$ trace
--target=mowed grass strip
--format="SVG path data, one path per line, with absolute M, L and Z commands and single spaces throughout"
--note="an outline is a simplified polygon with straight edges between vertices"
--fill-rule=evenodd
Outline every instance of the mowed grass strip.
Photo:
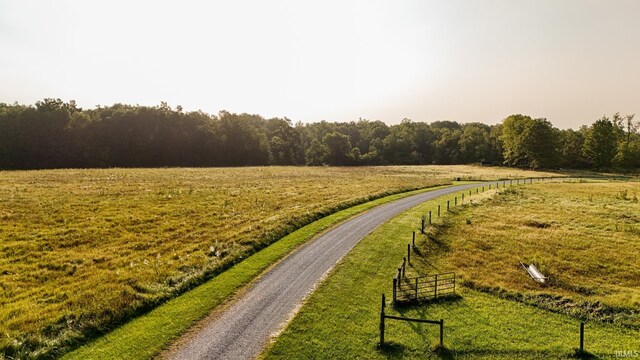
M 18 171 L 0 172 L 0 352 L 8 356 L 19 354 L 36 356 L 56 352 L 107 331 L 217 274 L 253 252 L 310 222 L 343 208 L 388 194 L 422 188 L 449 181 L 453 178 L 484 178 L 553 175 L 502 168 L 486 168 L 470 166 L 447 166 L 401 167 L 315 168 L 277 167 L 259 168 L 191 169 L 129 169 Z
M 337 266 L 328 277 L 310 297 L 289 325 L 260 357 L 268 359 L 286 359 L 295 358 L 316 359 L 339 358 L 362 359 L 407 358 L 438 358 L 442 357 L 516 359 L 549 358 L 570 358 L 579 344 L 579 320 L 514 301 L 504 299 L 466 288 L 458 289 L 461 299 L 418 306 L 394 309 L 388 304 L 386 314 L 445 321 L 445 351 L 436 352 L 439 331 L 438 326 L 387 320 L 385 337 L 388 344 L 382 348 L 378 348 L 380 303 L 382 291 L 391 299 L 392 278 L 406 253 L 407 243 L 411 242 L 411 232 L 419 226 L 420 217 L 430 210 L 435 213 L 438 204 L 445 206 L 448 197 L 419 206 L 396 217 L 373 232 L 359 243 Z M 601 356 L 612 357 L 619 351 L 638 349 L 640 332 L 633 329 L 589 321 L 586 326 L 586 350 Z M 440 265 L 434 264 L 434 271 L 440 270 Z M 418 261 L 414 254 L 411 260 Z M 429 254 L 423 253 L 428 260 Z

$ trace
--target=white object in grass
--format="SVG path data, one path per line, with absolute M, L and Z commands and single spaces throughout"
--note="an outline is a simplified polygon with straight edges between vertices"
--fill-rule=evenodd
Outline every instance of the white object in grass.
M 534 264 L 526 265 L 522 263 L 521 264 L 532 278 L 537 282 L 541 283 L 545 283 L 547 279 L 535 266 Z

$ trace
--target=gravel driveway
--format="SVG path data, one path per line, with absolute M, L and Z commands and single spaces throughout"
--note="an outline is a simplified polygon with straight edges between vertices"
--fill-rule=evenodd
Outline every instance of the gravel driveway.
M 292 317 L 305 299 L 328 272 L 362 239 L 377 227 L 396 215 L 423 202 L 484 184 L 470 184 L 454 186 L 413 195 L 372 209 L 338 225 L 317 238 L 309 242 L 283 260 L 254 283 L 250 287 L 243 295 L 197 333 L 180 342 L 179 348 L 168 355 L 173 359 L 251 359 L 257 356 L 271 336 L 283 328 Z

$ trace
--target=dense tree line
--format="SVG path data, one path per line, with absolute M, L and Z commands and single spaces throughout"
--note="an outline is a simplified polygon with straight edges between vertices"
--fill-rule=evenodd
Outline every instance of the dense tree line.
M 634 122 L 634 115 L 622 116 L 618 112 L 610 118 L 606 116 L 596 121 L 589 127 L 583 126 L 578 130 L 569 129 L 561 130 L 554 128 L 550 122 L 543 118 L 533 119 L 527 116 L 519 115 L 512 115 L 505 119 L 501 125 L 500 137 L 504 151 L 504 163 L 513 166 L 536 168 L 554 168 L 558 167 L 629 170 L 640 168 L 640 134 L 638 134 L 638 123 Z
M 545 119 L 535 119 L 522 115 L 511 115 L 498 125 L 439 121 L 428 124 L 405 119 L 399 124 L 390 126 L 380 121 L 361 120 L 341 123 L 320 122 L 310 124 L 294 123 L 286 118 L 266 119 L 258 115 L 229 113 L 224 111 L 215 116 L 202 112 L 184 112 L 180 106 L 174 109 L 163 103 L 154 107 L 117 104 L 107 107 L 99 106 L 93 109 L 81 109 L 72 101 L 67 103 L 57 99 L 45 99 L 32 106 L 0 103 L 0 169 L 26 169 L 96 167 L 228 166 L 271 165 L 369 165 L 404 164 L 465 164 L 472 163 L 505 164 L 512 166 L 532 168 L 616 168 L 631 169 L 640 167 L 640 134 L 632 116 L 614 115 L 611 119 L 604 117 L 589 127 L 584 126 L 578 130 L 559 130 Z

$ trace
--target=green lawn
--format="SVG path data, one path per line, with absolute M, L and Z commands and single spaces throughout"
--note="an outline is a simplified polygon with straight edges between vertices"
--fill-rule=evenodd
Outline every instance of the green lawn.
M 413 230 L 418 226 L 421 215 L 436 209 L 438 201 L 432 201 L 399 215 L 373 232 L 357 245 L 339 264 L 311 296 L 286 329 L 261 356 L 265 358 L 301 358 L 316 359 L 339 358 L 369 359 L 382 358 L 435 358 L 442 357 L 522 359 L 541 358 L 567 358 L 573 354 L 579 340 L 579 321 L 572 317 L 550 312 L 528 305 L 463 288 L 459 290 L 460 299 L 426 305 L 395 309 L 387 306 L 387 314 L 432 319 L 445 321 L 445 344 L 447 351 L 435 353 L 434 349 L 438 342 L 438 326 L 387 320 L 386 339 L 390 345 L 381 348 L 377 347 L 381 292 L 391 297 L 391 281 L 397 267 L 401 263 Z M 585 349 L 601 357 L 614 357 L 617 351 L 640 351 L 640 331 L 599 322 L 587 322 Z M 452 196 L 439 200 L 444 205 Z M 438 264 L 433 263 L 434 271 L 440 270 Z

